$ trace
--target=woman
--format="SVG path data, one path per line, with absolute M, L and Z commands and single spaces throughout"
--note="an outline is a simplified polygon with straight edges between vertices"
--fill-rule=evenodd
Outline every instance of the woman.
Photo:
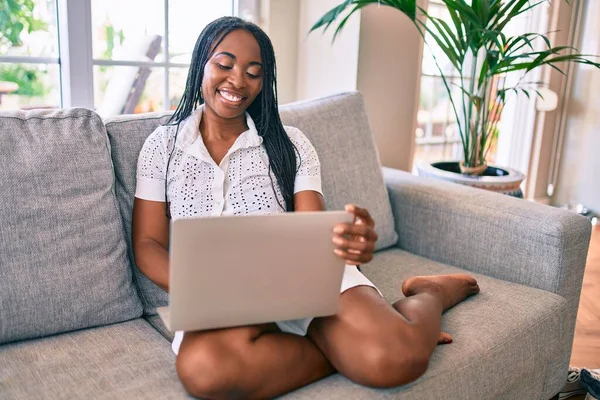
M 261 214 L 289 211 L 319 211 L 324 209 L 321 187 L 319 160 L 313 146 L 298 129 L 282 126 L 277 110 L 275 58 L 270 40 L 258 26 L 233 17 L 223 17 L 209 24 L 197 39 L 184 95 L 169 124 L 158 128 L 147 140 L 140 154 L 134 212 L 133 239 L 136 262 L 141 271 L 160 287 L 168 291 L 168 256 L 169 218 L 212 215 Z M 206 398 L 270 398 L 295 389 L 338 371 L 355 382 L 374 387 L 397 386 L 414 380 L 424 373 L 436 343 L 452 341 L 450 336 L 440 332 L 442 312 L 479 290 L 477 282 L 467 275 L 450 275 L 434 277 L 415 277 L 403 283 L 402 291 L 407 297 L 389 306 L 372 283 L 355 267 L 371 260 L 377 237 L 369 211 L 350 204 L 345 209 L 355 215 L 355 223 L 337 225 L 332 239 L 336 254 L 347 262 L 338 312 L 335 316 L 198 332 L 177 332 L 172 348 L 177 353 L 176 368 L 183 385 L 191 395 Z

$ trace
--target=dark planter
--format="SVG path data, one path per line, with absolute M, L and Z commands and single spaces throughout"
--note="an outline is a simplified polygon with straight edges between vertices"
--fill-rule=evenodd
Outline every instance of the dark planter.
M 426 176 L 474 187 L 509 195 L 516 197 L 523 198 L 523 194 L 519 186 L 525 178 L 525 175 L 515 170 L 508 168 L 502 168 L 494 166 L 488 166 L 485 172 L 481 175 L 477 176 L 465 175 L 461 173 L 458 161 L 442 161 L 429 164 L 425 163 L 417 166 L 418 171 L 420 176 Z

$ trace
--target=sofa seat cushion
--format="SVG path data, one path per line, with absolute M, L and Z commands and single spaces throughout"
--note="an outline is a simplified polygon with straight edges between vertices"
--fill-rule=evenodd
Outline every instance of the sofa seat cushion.
M 41 339 L 13 343 L 0 347 L 0 397 L 7 400 L 16 399 L 176 399 L 188 398 L 176 374 L 175 367 L 175 357 L 168 342 L 142 318 L 128 322 L 53 336 Z
M 400 388 L 377 390 L 357 385 L 337 374 L 282 397 L 288 399 L 374 399 L 378 398 L 411 399 L 538 399 L 545 386 L 558 393 L 565 379 L 544 383 L 545 371 L 555 352 L 565 351 L 556 347 L 566 309 L 566 300 L 555 294 L 475 274 L 483 291 L 445 313 L 442 328 L 454 336 L 454 343 L 436 347 L 427 373 L 415 382 Z M 185 393 L 174 371 L 174 355 L 167 340 L 144 320 L 139 320 L 37 340 L 16 343 L 0 347 L 0 391 L 6 399 L 29 398 L 186 398 Z M 363 271 L 380 289 L 388 301 L 392 302 L 402 297 L 399 288 L 402 281 L 410 276 L 426 274 L 464 273 L 464 271 L 394 249 L 379 252 L 370 264 L 363 266 Z
M 454 336 L 454 343 L 438 347 L 433 355 L 429 369 L 424 376 L 414 383 L 397 389 L 375 390 L 356 385 L 338 374 L 288 395 L 284 398 L 312 399 L 316 398 L 339 399 L 364 399 L 387 398 L 420 399 L 539 399 L 541 393 L 558 393 L 565 381 L 567 366 L 555 368 L 564 349 L 558 347 L 557 343 L 562 343 L 560 336 L 565 334 L 563 321 L 566 314 L 566 299 L 552 293 L 480 275 L 474 274 L 479 281 L 482 291 L 444 314 L 443 329 Z M 432 261 L 397 249 L 379 251 L 372 262 L 362 267 L 363 272 L 376 284 L 390 303 L 403 297 L 400 290 L 401 283 L 407 278 L 417 275 L 433 275 L 470 272 Z M 172 340 L 173 334 L 166 329 L 158 316 L 146 317 L 168 340 Z M 565 369 L 565 374 L 546 381 L 546 376 L 553 376 L 549 371 Z
M 132 281 L 125 240 L 114 190 L 114 175 L 106 129 L 98 115 L 87 109 L 61 109 L 8 112 L 0 113 L 0 216 L 0 343 L 22 340 L 138 318 L 143 310 Z
M 291 393 L 283 398 L 289 399 L 373 399 L 378 398 L 431 399 L 537 399 L 547 388 L 556 394 L 565 382 L 566 374 L 550 382 L 544 382 L 546 374 L 557 354 L 562 354 L 566 349 L 556 348 L 563 334 L 562 323 L 566 314 L 566 301 L 561 297 L 552 293 L 480 275 L 474 274 L 481 286 L 481 293 L 468 299 L 445 313 L 443 317 L 443 330 L 453 335 L 454 342 L 448 345 L 438 346 L 433 355 L 428 371 L 414 383 L 398 388 L 382 390 L 375 390 L 352 383 L 338 374 Z M 402 281 L 411 276 L 469 272 L 425 259 L 397 249 L 392 249 L 377 253 L 373 261 L 362 267 L 363 272 L 376 284 L 390 303 L 403 297 L 400 288 Z

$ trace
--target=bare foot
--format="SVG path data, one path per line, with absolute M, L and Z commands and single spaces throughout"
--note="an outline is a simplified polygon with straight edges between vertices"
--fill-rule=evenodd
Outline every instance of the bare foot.
M 445 311 L 462 301 L 467 297 L 478 293 L 480 289 L 476 280 L 468 274 L 453 274 L 451 275 L 427 276 L 418 276 L 407 279 L 402 285 L 402 292 L 407 297 L 426 292 L 435 293 L 440 293 L 443 305 L 443 310 Z
M 449 334 L 445 332 L 440 332 L 440 335 L 437 343 L 438 345 L 449 344 L 453 342 L 453 337 Z

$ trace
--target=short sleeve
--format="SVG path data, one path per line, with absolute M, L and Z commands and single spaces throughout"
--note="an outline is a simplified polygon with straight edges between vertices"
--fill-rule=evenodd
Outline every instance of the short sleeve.
M 167 142 L 166 138 L 167 130 L 164 126 L 159 126 L 146 140 L 143 146 L 138 159 L 135 197 L 140 199 L 165 202 L 165 169 L 167 158 Z
M 297 156 L 298 169 L 296 175 L 294 187 L 294 194 L 301 191 L 310 190 L 318 192 L 322 194 L 320 162 L 316 151 L 314 147 L 303 133 L 299 129 L 291 127 L 285 127 L 287 133 L 293 143 L 298 151 Z

